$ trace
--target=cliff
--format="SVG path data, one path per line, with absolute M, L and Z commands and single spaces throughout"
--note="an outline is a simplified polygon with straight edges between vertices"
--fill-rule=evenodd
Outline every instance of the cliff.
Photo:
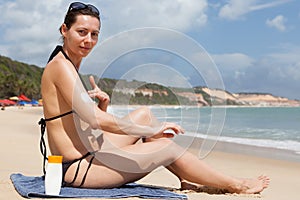
M 271 94 L 263 93 L 231 93 L 227 91 L 223 90 L 216 89 L 212 89 L 204 87 L 197 90 L 202 90 L 202 94 L 185 94 L 181 93 L 177 95 L 184 95 L 188 96 L 191 101 L 197 99 L 199 106 L 216 105 L 226 105 L 247 106 L 300 106 L 300 100 L 291 100 L 287 98 L 283 97 L 275 96 Z M 205 93 L 207 98 L 206 99 L 203 97 L 203 93 Z

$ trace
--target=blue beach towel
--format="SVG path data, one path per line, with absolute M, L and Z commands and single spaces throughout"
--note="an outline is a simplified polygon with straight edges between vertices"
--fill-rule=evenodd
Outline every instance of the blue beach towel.
M 186 195 L 174 193 L 162 188 L 152 187 L 134 183 L 127 184 L 121 187 L 109 189 L 90 189 L 67 187 L 62 188 L 59 196 L 53 196 L 45 194 L 44 181 L 43 177 L 23 176 L 25 175 L 19 174 L 12 174 L 10 177 L 15 188 L 20 195 L 26 198 L 117 198 L 136 197 L 145 198 L 152 199 L 150 198 L 163 199 L 187 199 Z

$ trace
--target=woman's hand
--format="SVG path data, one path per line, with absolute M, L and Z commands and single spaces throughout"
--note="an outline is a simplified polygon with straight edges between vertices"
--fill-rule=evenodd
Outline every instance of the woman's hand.
M 156 129 L 156 133 L 150 138 L 154 138 L 155 139 L 164 137 L 169 138 L 173 138 L 176 133 L 176 135 L 180 134 L 184 134 L 184 129 L 180 126 L 174 123 L 169 122 L 165 122 L 160 124 L 162 125 L 154 129 Z
M 88 91 L 89 96 L 92 98 L 97 98 L 99 100 L 98 107 L 102 110 L 106 112 L 108 106 L 110 101 L 109 95 L 101 90 L 97 85 L 92 75 L 91 77 L 90 75 L 89 80 L 91 85 L 93 89 Z

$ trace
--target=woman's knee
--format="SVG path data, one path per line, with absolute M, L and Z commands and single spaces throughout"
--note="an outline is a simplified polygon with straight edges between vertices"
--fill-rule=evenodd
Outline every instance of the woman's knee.
M 129 118 L 134 122 L 143 125 L 152 125 L 154 121 L 155 120 L 153 115 L 151 111 L 148 107 L 144 106 L 137 109 L 131 113 L 130 112 Z
M 148 117 L 152 116 L 152 113 L 149 107 L 145 106 L 143 106 L 139 108 L 138 107 L 137 111 L 141 117 Z
M 161 138 L 156 142 L 160 143 L 157 145 L 160 146 L 161 150 L 171 157 L 173 159 L 177 159 L 187 150 L 180 146 L 172 140 L 168 138 Z

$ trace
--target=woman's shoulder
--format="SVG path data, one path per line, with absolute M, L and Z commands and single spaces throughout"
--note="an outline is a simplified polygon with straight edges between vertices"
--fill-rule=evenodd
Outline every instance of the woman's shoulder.
M 69 64 L 67 59 L 62 56 L 62 55 L 59 54 L 57 55 L 47 64 L 45 69 L 58 70 L 60 70 L 66 68 Z
M 77 73 L 72 64 L 62 55 L 59 54 L 54 58 L 46 65 L 45 69 L 45 73 L 51 75 L 55 76 L 54 77 L 70 75 L 74 75 Z

